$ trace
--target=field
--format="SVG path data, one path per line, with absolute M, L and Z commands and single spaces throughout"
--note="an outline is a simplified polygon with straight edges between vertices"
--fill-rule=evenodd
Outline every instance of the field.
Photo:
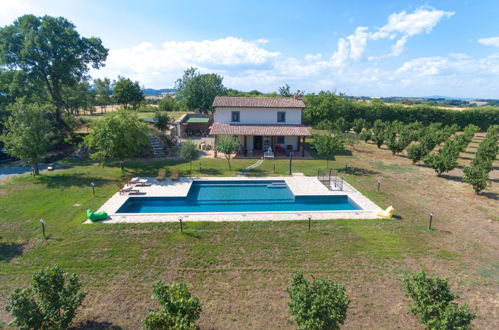
M 404 155 L 394 156 L 387 149 L 376 149 L 375 145 L 362 143 L 353 146 L 352 152 L 341 155 L 331 164 L 350 183 L 382 207 L 393 205 L 396 209 L 394 220 L 343 220 L 314 222 L 309 232 L 306 222 L 187 223 L 184 234 L 179 232 L 178 224 L 83 225 L 85 209 L 98 207 L 115 192 L 113 181 L 119 180 L 121 175 L 117 164 L 67 164 L 67 168 L 33 179 L 28 176 L 18 176 L 0 184 L 0 321 L 6 323 L 11 318 L 4 310 L 6 296 L 16 287 L 27 285 L 33 270 L 54 263 L 69 271 L 80 274 L 88 294 L 78 316 L 79 328 L 105 329 L 115 327 L 138 329 L 148 308 L 154 306 L 150 298 L 152 283 L 158 279 L 186 281 L 201 299 L 203 310 L 199 324 L 202 329 L 246 329 L 295 328 L 287 311 L 288 296 L 285 290 L 293 273 L 301 268 L 307 276 L 323 276 L 344 283 L 352 302 L 344 329 L 373 328 L 393 329 L 421 328 L 414 316 L 409 313 L 399 280 L 408 272 L 425 267 L 430 273 L 449 277 L 451 286 L 479 315 L 472 325 L 479 329 L 494 329 L 499 322 L 499 263 L 497 259 L 499 219 L 497 208 L 499 172 L 496 167 L 492 174 L 493 185 L 480 196 L 474 194 L 471 187 L 462 182 L 462 169 L 458 168 L 439 179 L 425 165 L 413 165 Z M 155 175 L 157 167 L 174 166 L 187 173 L 189 164 L 171 161 L 127 161 L 127 170 L 140 175 Z M 223 159 L 201 159 L 203 172 L 199 174 L 199 162 L 194 162 L 195 175 L 233 175 Z M 327 164 L 324 160 L 294 160 L 294 171 L 312 175 Z M 467 150 L 460 157 L 460 164 L 468 163 L 484 134 L 477 134 Z M 251 171 L 249 175 L 274 175 L 271 161 L 266 160 L 261 167 Z M 276 175 L 287 175 L 288 160 L 276 160 Z M 43 241 L 38 219 L 46 219 L 49 238 Z M 255 160 L 233 160 L 233 166 L 236 171 L 250 164 Z M 434 212 L 434 230 L 427 230 L 428 212 Z M 376 176 L 382 176 L 381 193 L 376 191 Z M 97 182 L 96 197 L 92 196 L 90 182 Z

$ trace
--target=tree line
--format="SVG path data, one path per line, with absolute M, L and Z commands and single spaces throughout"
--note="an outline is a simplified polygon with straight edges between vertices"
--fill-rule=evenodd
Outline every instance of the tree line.
M 31 287 L 17 289 L 7 298 L 6 309 L 13 317 L 10 325 L 25 329 L 66 329 L 70 327 L 86 295 L 78 275 L 64 272 L 59 266 L 53 265 L 33 273 Z M 351 301 L 348 297 L 345 285 L 320 277 L 307 280 L 302 272 L 296 272 L 291 280 L 290 286 L 286 290 L 289 296 L 288 309 L 298 329 L 308 330 L 312 329 L 321 330 L 338 329 L 345 322 Z M 425 270 L 406 275 L 402 280 L 402 287 L 405 294 L 411 301 L 409 309 L 427 329 L 467 329 L 476 315 L 466 304 L 459 306 L 455 301 L 459 296 L 450 290 L 447 279 L 427 275 Z M 162 329 L 197 330 L 196 322 L 200 317 L 202 310 L 201 300 L 191 292 L 187 283 L 157 281 L 153 286 L 152 298 L 160 307 L 155 309 L 149 308 L 147 315 L 143 319 L 143 328 L 152 330 Z
M 326 123 L 332 119 L 343 118 L 346 122 L 353 123 L 354 119 L 362 118 L 372 125 L 375 120 L 388 121 L 388 122 L 399 121 L 407 124 L 418 121 L 425 125 L 438 122 L 448 125 L 455 124 L 462 128 L 470 124 L 478 126 L 481 130 L 485 130 L 491 125 L 499 125 L 499 108 L 495 107 L 484 107 L 457 111 L 421 105 L 407 107 L 400 105 L 389 105 L 377 99 L 367 102 L 346 97 L 345 95 L 327 91 L 316 93 L 306 94 L 303 98 L 306 107 L 303 113 L 303 122 L 310 125 L 319 126 L 324 122 Z

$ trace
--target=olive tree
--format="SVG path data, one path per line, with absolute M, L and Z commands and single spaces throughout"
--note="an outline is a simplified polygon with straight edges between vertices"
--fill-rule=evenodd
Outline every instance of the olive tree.
M 289 307 L 289 311 L 293 316 L 297 324 L 299 329 L 308 330 L 339 329 L 341 324 L 345 322 L 347 310 L 351 300 L 347 298 L 345 287 L 341 284 L 336 283 L 330 280 L 319 278 L 313 278 L 311 282 L 307 281 L 301 273 L 297 272 L 292 280 L 291 287 L 286 290 L 290 296 Z
M 231 158 L 231 154 L 235 153 L 238 149 L 240 144 L 238 138 L 235 136 L 226 135 L 222 135 L 222 136 L 217 137 L 217 140 L 215 144 L 215 150 L 218 152 L 223 152 L 228 162 L 229 170 L 231 170 L 231 164 L 230 162 Z
M 39 170 L 38 165 L 42 156 L 46 153 L 51 145 L 52 129 L 51 122 L 47 118 L 47 114 L 54 109 L 50 106 L 40 106 L 33 104 L 26 104 L 21 99 L 10 107 L 11 114 L 5 124 L 4 134 L 0 136 L 0 140 L 4 143 L 5 150 L 7 154 L 11 155 L 30 162 L 32 169 L 34 175 L 39 175 Z
M 190 163 L 190 172 L 192 172 L 192 161 L 196 160 L 200 157 L 199 152 L 195 144 L 191 142 L 186 142 L 184 143 L 183 143 L 180 149 L 180 157 Z
M 120 160 L 120 164 L 122 171 L 124 168 L 124 160 L 137 155 L 149 142 L 146 124 L 139 119 L 137 115 L 128 110 L 120 110 L 106 116 L 102 119 L 93 122 L 91 126 L 92 130 L 90 134 L 86 136 L 84 141 L 88 148 L 96 151 L 90 156 L 95 159 L 104 160 L 116 159 Z
M 81 284 L 76 274 L 66 273 L 56 265 L 54 265 L 33 273 L 32 286 L 28 288 L 16 289 L 12 295 L 8 298 L 6 310 L 12 314 L 13 319 L 10 325 L 23 329 L 67 329 L 75 317 L 77 308 L 81 305 L 86 293 L 81 290 Z
M 202 309 L 199 298 L 191 294 L 186 283 L 179 283 L 175 282 L 169 283 L 159 281 L 154 284 L 152 298 L 158 302 L 161 308 L 158 310 L 150 310 L 148 315 L 144 318 L 144 328 L 149 330 L 166 329 L 191 330 L 198 329 L 194 321 L 198 320 Z

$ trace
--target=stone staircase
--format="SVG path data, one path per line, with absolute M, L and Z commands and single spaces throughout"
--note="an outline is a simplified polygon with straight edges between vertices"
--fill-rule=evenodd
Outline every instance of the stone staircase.
M 152 149 L 153 149 L 154 157 L 158 158 L 165 157 L 166 155 L 164 151 L 164 147 L 163 145 L 156 135 L 151 135 L 149 136 Z

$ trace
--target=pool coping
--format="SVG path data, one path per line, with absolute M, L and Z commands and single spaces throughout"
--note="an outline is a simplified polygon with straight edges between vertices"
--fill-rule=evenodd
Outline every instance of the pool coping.
M 117 192 L 100 207 L 97 211 L 106 211 L 110 218 L 99 222 L 106 223 L 141 223 L 164 222 L 178 222 L 181 217 L 183 221 L 210 221 L 214 222 L 225 221 L 271 221 L 304 220 L 311 218 L 315 220 L 338 219 L 373 219 L 380 218 L 375 214 L 378 206 L 346 182 L 343 182 L 343 190 L 330 190 L 326 187 L 315 177 L 305 176 L 300 173 L 295 173 L 291 176 L 281 177 L 182 177 L 174 182 L 167 180 L 159 182 L 153 178 L 147 178 L 151 185 L 147 187 L 138 187 L 144 194 L 121 195 Z M 117 213 L 118 210 L 129 197 L 186 197 L 193 181 L 222 181 L 256 181 L 261 180 L 284 181 L 295 196 L 345 195 L 362 209 L 358 210 L 292 211 L 266 211 L 244 212 L 203 212 L 181 213 Z M 93 223 L 88 220 L 83 223 Z

